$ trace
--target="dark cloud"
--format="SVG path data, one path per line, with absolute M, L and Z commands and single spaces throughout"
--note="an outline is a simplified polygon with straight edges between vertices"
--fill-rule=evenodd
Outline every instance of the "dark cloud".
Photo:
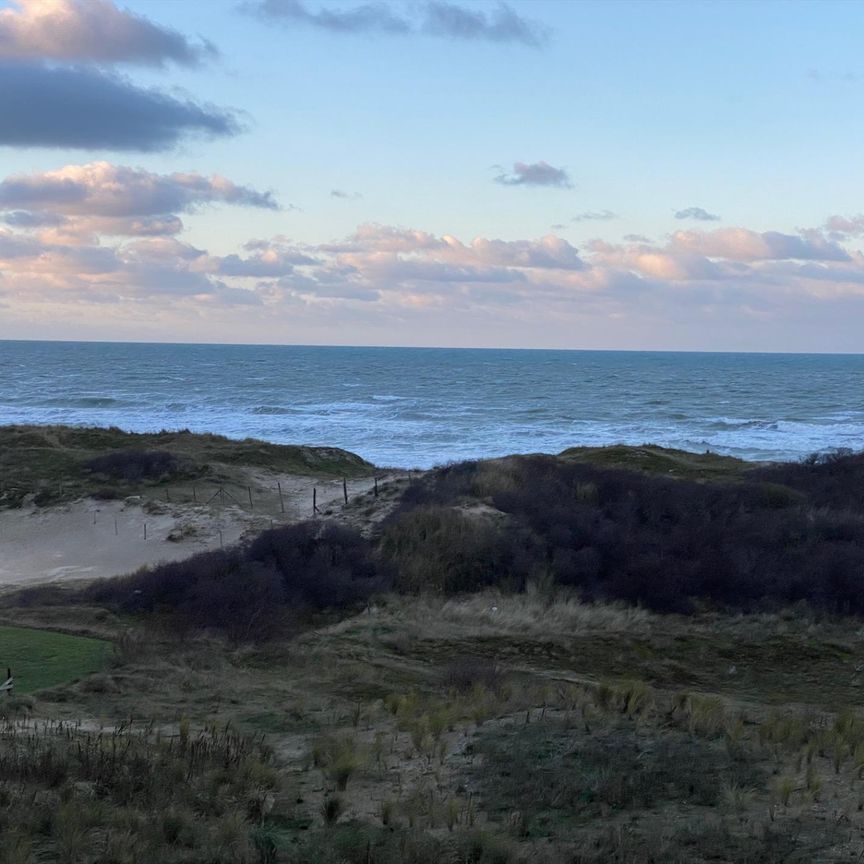
M 510 7 L 500 2 L 495 9 L 488 14 L 451 3 L 434 0 L 425 6 L 425 19 L 422 26 L 424 32 L 445 37 L 496 42 L 514 42 L 540 48 L 548 39 L 548 31 L 536 23 L 520 17 Z
M 345 9 L 322 9 L 318 11 L 312 11 L 300 0 L 261 0 L 243 4 L 241 8 L 255 15 L 269 19 L 304 24 L 339 33 L 381 33 L 400 34 L 411 33 L 412 27 L 409 22 L 395 13 L 385 3 L 371 3 L 359 5 Z
M 7 64 L 0 65 L 0 146 L 78 148 L 151 152 L 170 149 L 186 136 L 195 135 L 211 138 L 237 134 L 241 129 L 235 117 L 224 110 L 179 99 L 156 90 L 140 88 L 122 78 L 80 68 L 52 68 L 36 65 Z
M 494 178 L 494 182 L 509 186 L 542 186 L 566 189 L 572 188 L 572 184 L 566 171 L 562 168 L 556 168 L 543 161 L 535 163 L 529 163 L 515 162 L 511 174 L 501 173 Z
M 690 219 L 702 221 L 720 221 L 720 216 L 711 213 L 700 207 L 689 207 L 675 212 L 674 217 L 679 220 L 685 220 Z
M 470 41 L 509 42 L 538 47 L 548 41 L 548 30 L 536 22 L 520 17 L 504 2 L 488 12 L 475 10 L 462 5 L 435 0 L 413 7 L 394 8 L 391 4 L 379 2 L 360 4 L 340 9 L 332 8 L 313 9 L 301 0 L 256 0 L 242 4 L 241 8 L 250 13 L 267 19 L 316 27 L 332 32 L 345 34 L 426 35 Z
M 0 60 L 29 61 L 49 60 L 71 63 L 85 62 L 100 63 L 132 63 L 160 66 L 170 62 L 186 65 L 197 65 L 203 58 L 216 54 L 214 47 L 208 43 L 194 44 L 177 31 L 156 24 L 148 19 L 116 6 L 109 0 L 58 0 L 48 3 L 43 0 L 14 0 L 11 7 L 0 9 Z

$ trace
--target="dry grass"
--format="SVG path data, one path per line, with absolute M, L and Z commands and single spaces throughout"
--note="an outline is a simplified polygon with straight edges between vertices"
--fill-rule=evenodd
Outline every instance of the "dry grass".
M 749 675 L 728 673 L 730 663 L 742 664 L 742 645 L 788 645 L 787 657 L 817 656 L 837 695 L 848 691 L 847 652 L 857 654 L 856 628 L 829 622 L 795 632 L 790 620 L 688 619 L 560 600 L 539 593 L 512 598 L 493 593 L 453 600 L 395 598 L 344 622 L 312 631 L 290 643 L 238 649 L 206 637 L 183 640 L 149 631 L 126 633 L 110 667 L 99 676 L 36 694 L 28 715 L 86 719 L 76 734 L 109 735 L 119 719 L 132 715 L 153 718 L 152 734 L 178 746 L 215 722 L 259 742 L 264 733 L 281 793 L 267 787 L 233 798 L 215 790 L 203 806 L 223 814 L 203 831 L 184 815 L 184 805 L 162 821 L 110 818 L 101 811 L 58 810 L 48 834 L 26 832 L 7 848 L 30 847 L 91 864 L 121 860 L 127 834 L 173 838 L 164 857 L 137 860 L 195 861 L 188 843 L 221 861 L 309 864 L 425 862 L 504 861 L 655 861 L 702 864 L 707 861 L 764 862 L 853 860 L 861 851 L 860 773 L 864 770 L 864 719 L 855 710 L 826 709 L 824 702 L 773 707 L 792 669 L 765 668 L 754 691 Z M 101 635 L 118 637 L 123 625 L 113 618 L 74 608 L 68 614 Z M 672 660 L 701 683 L 666 683 L 661 673 Z M 32 623 L 54 621 L 49 610 L 23 610 Z M 186 802 L 199 786 L 183 780 L 177 793 Z M 110 835 L 105 851 L 94 857 L 92 841 Z M 515 788 L 520 777 L 534 785 Z

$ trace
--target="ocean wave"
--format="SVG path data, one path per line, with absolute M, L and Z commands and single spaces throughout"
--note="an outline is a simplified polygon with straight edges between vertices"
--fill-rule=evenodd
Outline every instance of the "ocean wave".
M 99 356 L 58 343 L 5 343 L 6 363 L 0 385 L 0 421 L 24 423 L 114 424 L 135 431 L 185 427 L 237 437 L 257 437 L 284 443 L 310 441 L 344 447 L 382 465 L 425 466 L 455 459 L 499 456 L 511 452 L 557 452 L 571 446 L 648 443 L 762 459 L 797 458 L 818 450 L 864 447 L 864 358 L 792 358 L 631 354 L 499 352 L 315 349 L 197 346 L 99 346 Z
M 287 407 L 277 406 L 262 405 L 252 408 L 250 413 L 257 415 L 274 416 L 287 415 L 297 413 L 297 409 Z

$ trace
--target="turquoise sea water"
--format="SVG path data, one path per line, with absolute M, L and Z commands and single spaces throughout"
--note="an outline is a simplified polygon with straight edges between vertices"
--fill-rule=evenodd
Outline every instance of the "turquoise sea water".
M 0 423 L 58 423 L 117 426 L 134 431 L 181 428 L 282 442 L 341 446 L 382 465 L 429 467 L 446 461 L 519 452 L 557 452 L 569 446 L 648 442 L 698 451 L 710 450 L 755 459 L 799 458 L 817 450 L 864 447 L 864 355 L 807 355 L 245 346 L 32 342 L 0 342 Z

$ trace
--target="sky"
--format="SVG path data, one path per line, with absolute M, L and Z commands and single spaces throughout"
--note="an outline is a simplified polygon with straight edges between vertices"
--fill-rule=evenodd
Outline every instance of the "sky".
M 637 2 L 546 0 L 390 0 L 0 0 L 0 339 L 32 339 L 663 350 L 864 352 L 864 173 L 859 169 L 864 128 L 863 4 L 847 2 Z

